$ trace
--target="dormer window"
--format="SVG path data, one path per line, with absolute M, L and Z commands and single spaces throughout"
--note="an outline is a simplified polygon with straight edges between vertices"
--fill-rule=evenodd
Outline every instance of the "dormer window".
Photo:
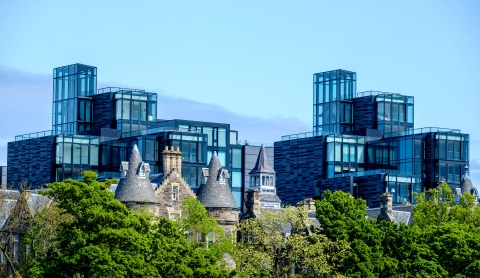
M 128 162 L 122 161 L 120 167 L 121 177 L 124 178 L 126 177 L 128 170 Z
M 221 184 L 225 184 L 226 176 L 225 178 L 225 173 L 226 172 L 222 171 L 219 177 L 219 181 Z
M 138 169 L 137 174 L 139 178 L 146 178 L 148 175 L 150 171 L 150 168 L 148 163 L 141 162 Z

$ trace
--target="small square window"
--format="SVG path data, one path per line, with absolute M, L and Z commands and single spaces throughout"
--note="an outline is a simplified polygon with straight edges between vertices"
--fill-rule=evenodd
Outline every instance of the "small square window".
M 18 242 L 19 240 L 19 236 L 18 235 L 14 235 L 14 242 Z

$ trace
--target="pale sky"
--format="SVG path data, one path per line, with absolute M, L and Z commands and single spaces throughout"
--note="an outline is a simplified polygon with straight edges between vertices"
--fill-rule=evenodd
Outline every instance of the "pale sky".
M 357 72 L 357 91 L 376 90 L 415 96 L 415 127 L 435 127 L 458 128 L 471 136 L 471 167 L 474 185 L 480 182 L 480 101 L 478 85 L 480 74 L 480 1 L 474 1 L 276 1 L 14 1 L 0 0 L 0 165 L 6 165 L 6 145 L 15 135 L 51 129 L 52 68 L 79 62 L 98 67 L 98 85 L 137 88 L 159 93 L 160 97 L 158 117 L 206 120 L 231 123 L 233 129 L 239 130 L 240 139 L 269 143 L 280 140 L 281 135 L 312 131 L 312 74 L 339 68 Z

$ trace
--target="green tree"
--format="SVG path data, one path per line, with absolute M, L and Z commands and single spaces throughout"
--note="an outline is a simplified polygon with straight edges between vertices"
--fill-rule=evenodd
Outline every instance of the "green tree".
M 152 266 L 146 263 L 145 257 L 152 252 L 148 235 L 150 231 L 150 219 L 148 215 L 143 213 L 134 214 L 120 202 L 114 198 L 114 194 L 106 190 L 112 182 L 96 182 L 96 173 L 87 171 L 83 173 L 83 181 L 68 180 L 47 185 L 52 189 L 45 192 L 46 195 L 56 200 L 60 215 L 65 215 L 68 220 L 60 223 L 55 236 L 57 248 L 50 251 L 43 263 L 38 265 L 38 269 L 33 269 L 31 273 L 41 273 L 45 276 L 54 277 L 71 277 L 80 275 L 82 277 L 143 277 L 156 276 L 156 271 Z
M 382 234 L 381 230 L 377 228 L 375 221 L 370 221 L 366 219 L 366 204 L 365 200 L 359 198 L 355 199 L 348 193 L 341 191 L 330 192 L 326 190 L 321 201 L 316 200 L 316 216 L 319 221 L 322 228 L 321 231 L 326 237 L 335 241 L 345 241 L 349 243 L 352 250 L 346 257 L 341 268 L 343 272 L 353 277 L 374 277 L 386 268 L 393 268 L 398 262 L 391 258 L 383 256 L 382 241 L 381 243 Z
M 217 239 L 222 239 L 225 234 L 223 230 L 218 224 L 215 218 L 208 215 L 206 208 L 196 199 L 192 198 L 188 198 L 183 201 L 181 205 L 182 211 L 182 217 L 178 221 L 178 226 L 180 230 L 190 237 L 196 238 L 196 233 L 200 233 L 202 238 L 207 236 L 211 233 L 215 234 Z
M 162 277 L 229 277 L 230 271 L 222 267 L 219 263 L 220 257 L 216 252 L 202 248 L 197 248 L 190 242 L 186 239 L 182 232 L 178 231 L 176 223 L 162 217 L 158 222 L 153 225 L 152 230 L 152 259 L 148 262 L 158 271 L 158 275 Z
M 432 258 L 441 266 L 445 273 L 444 277 L 480 277 L 480 238 L 479 234 L 480 230 L 480 208 L 475 203 L 475 197 L 468 193 L 461 195 L 458 203 L 454 202 L 454 195 L 448 184 L 443 183 L 436 188 L 431 190 L 426 194 L 423 193 L 416 196 L 416 200 L 418 204 L 414 209 L 414 226 L 412 227 L 421 231 L 418 237 L 420 241 L 428 245 L 434 255 Z
M 187 241 L 182 231 L 178 230 L 177 224 L 167 219 L 161 219 L 156 221 L 150 213 L 140 210 L 128 210 L 125 205 L 114 198 L 114 194 L 107 190 L 113 181 L 101 182 L 96 181 L 97 175 L 93 172 L 83 172 L 83 181 L 75 181 L 70 179 L 48 185 L 52 189 L 43 193 L 56 200 L 56 208 L 61 220 L 53 236 L 54 248 L 48 249 L 29 271 L 30 277 L 227 277 L 231 274 L 229 270 L 222 267 L 219 257 L 216 252 L 197 247 Z
M 454 203 L 454 194 L 448 185 L 444 182 L 436 188 L 430 190 L 427 194 L 423 192 L 419 194 L 414 195 L 417 205 L 413 207 L 414 219 L 415 224 L 421 228 L 423 228 L 429 225 L 433 225 L 440 226 L 444 222 L 449 220 L 450 209 Z
M 421 229 L 391 222 L 383 221 L 377 224 L 376 219 L 366 220 L 366 202 L 361 199 L 355 199 L 347 193 L 342 191 L 331 192 L 326 190 L 323 195 L 323 200 L 316 202 L 317 209 L 316 216 L 320 223 L 322 228 L 320 232 L 335 241 L 340 240 L 348 241 L 353 252 L 348 253 L 344 261 L 341 269 L 351 277 L 443 277 L 447 272 L 435 261 L 436 255 L 423 240 Z
M 263 210 L 259 217 L 242 221 L 239 225 L 239 231 L 241 235 L 236 254 L 238 277 L 289 277 L 293 271 L 296 277 L 341 277 L 338 267 L 348 250 L 348 245 L 343 241 L 332 242 L 323 235 L 314 232 L 308 221 L 308 212 L 305 208 L 287 207 L 280 210 Z

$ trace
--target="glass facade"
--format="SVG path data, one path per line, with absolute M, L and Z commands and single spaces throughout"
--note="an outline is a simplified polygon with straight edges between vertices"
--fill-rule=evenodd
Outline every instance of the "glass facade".
M 98 172 L 99 164 L 99 148 L 100 142 L 98 137 L 93 136 L 77 135 L 64 134 L 56 136 L 55 145 L 55 181 L 61 181 L 68 178 L 78 179 L 82 178 L 81 174 L 83 171 L 90 170 Z
M 228 169 L 228 163 L 230 159 L 230 128 L 228 124 L 221 124 L 206 122 L 202 122 L 179 120 L 174 120 L 157 123 L 160 126 L 170 126 L 174 129 L 180 130 L 181 131 L 202 134 L 206 135 L 207 141 L 207 162 L 208 164 L 215 150 L 222 166 Z
M 115 125 L 118 130 L 122 130 L 122 132 L 129 132 L 147 129 L 155 127 L 157 122 L 157 95 L 154 93 L 148 93 L 142 90 L 124 90 L 122 89 L 115 93 L 114 108 L 114 117 Z
M 343 70 L 332 71 L 319 73 L 313 75 L 314 114 L 313 123 L 313 131 L 317 134 L 321 134 L 321 132 L 338 133 L 352 130 L 353 123 L 352 118 L 352 111 L 353 111 L 351 99 L 355 98 L 356 92 L 356 73 Z
M 461 178 L 464 173 L 465 164 L 467 166 L 469 159 L 469 135 L 465 134 L 455 133 L 439 132 L 436 133 L 434 142 L 435 146 L 435 182 L 440 183 L 446 181 L 451 187 L 457 187 L 461 182 Z
M 326 155 L 325 160 L 327 165 L 326 168 L 326 178 L 332 178 L 339 174 L 343 174 L 347 173 L 360 172 L 364 171 L 365 143 L 365 138 L 360 136 L 345 135 L 339 134 L 326 136 Z
M 367 169 L 391 169 L 412 175 L 421 175 L 425 167 L 422 164 L 425 158 L 425 144 L 424 139 L 425 135 L 420 134 L 410 136 L 396 137 L 388 138 L 380 141 L 370 142 L 368 144 L 367 159 Z
M 128 161 L 134 145 L 136 144 L 143 160 L 150 165 L 151 174 L 159 173 L 159 166 L 158 162 L 159 158 L 159 149 L 156 136 L 147 135 L 145 136 L 124 138 L 117 140 L 105 142 L 101 143 L 101 170 L 104 172 L 118 173 L 119 176 L 120 174 L 119 170 L 121 161 Z
M 53 81 L 53 106 L 52 129 L 55 131 L 75 133 L 76 132 L 89 130 L 93 128 L 93 119 L 92 115 L 93 111 L 91 95 L 95 95 L 97 83 L 97 68 L 80 64 L 73 65 L 56 68 L 53 71 L 54 80 Z
M 421 186 L 419 178 L 415 176 L 405 175 L 394 175 L 390 174 L 386 176 L 386 180 L 387 186 L 386 191 L 393 195 L 393 203 L 410 203 L 414 204 L 415 202 L 413 195 L 414 191 L 418 193 L 423 192 L 424 188 Z
M 405 96 L 397 94 L 378 92 L 372 92 L 377 94 L 376 100 L 377 118 L 377 128 L 387 133 L 403 131 L 414 127 L 414 98 L 410 96 Z

